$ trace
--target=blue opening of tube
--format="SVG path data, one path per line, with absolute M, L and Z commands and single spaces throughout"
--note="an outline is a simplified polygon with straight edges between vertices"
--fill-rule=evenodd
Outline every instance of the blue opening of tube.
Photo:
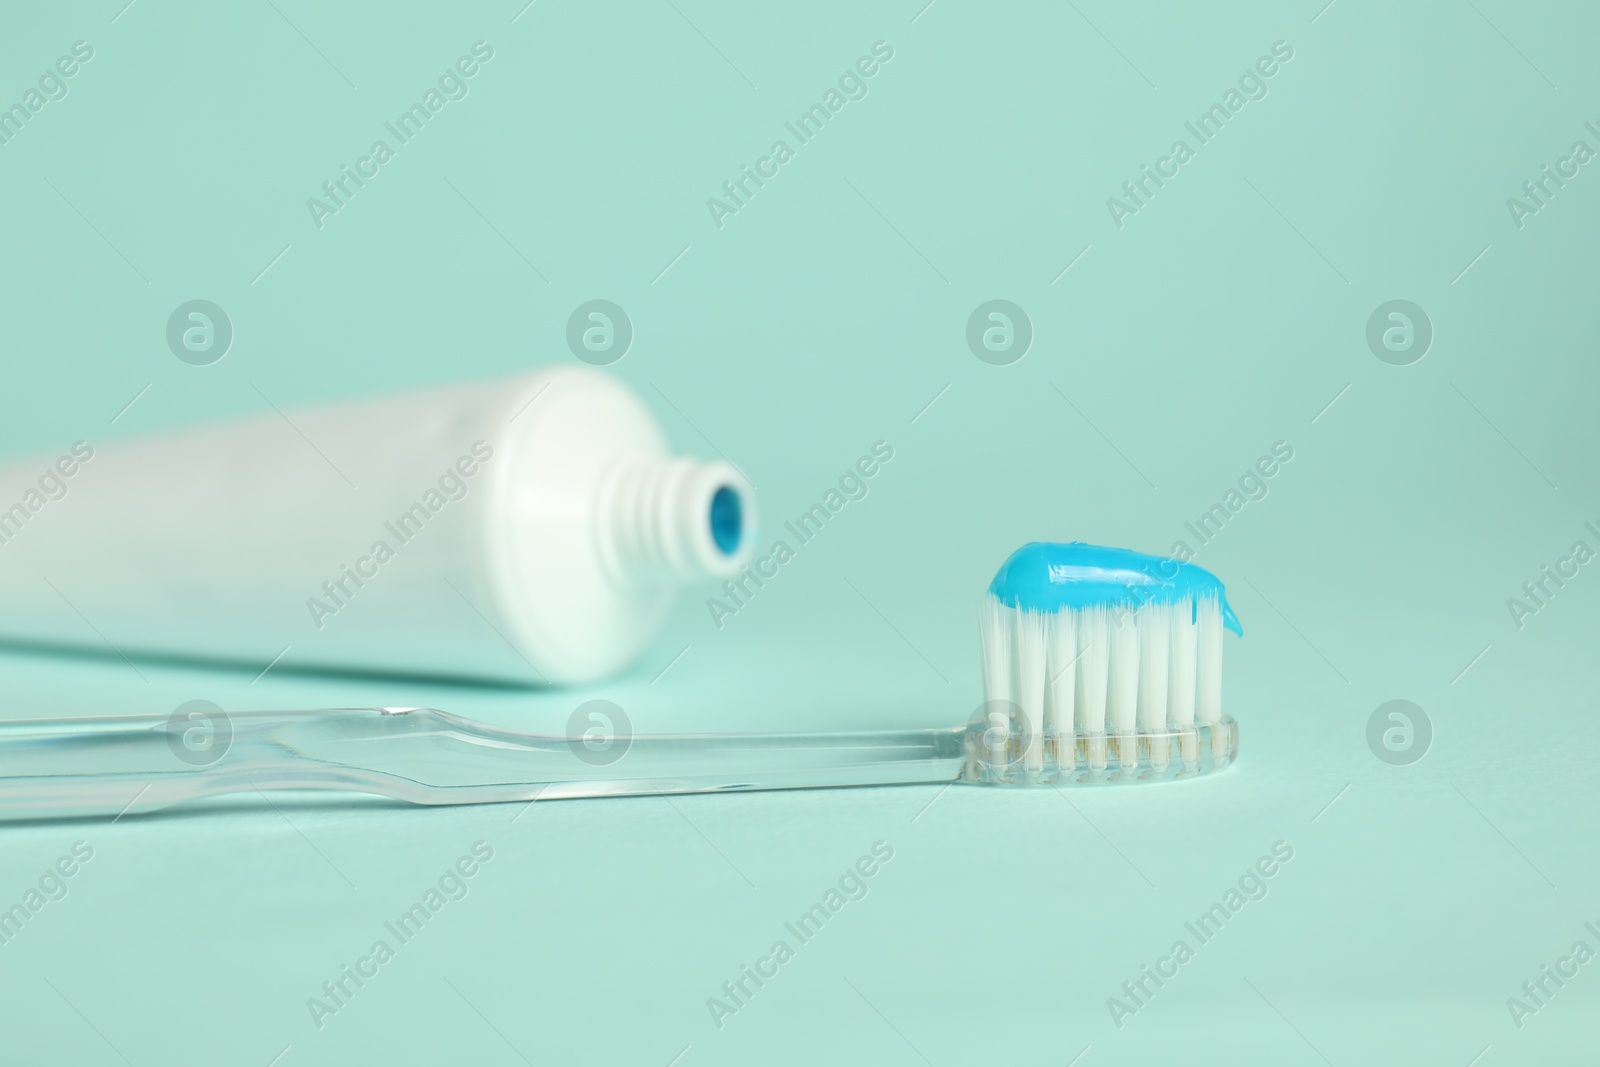
M 709 518 L 712 537 L 719 550 L 726 555 L 733 555 L 739 546 L 742 536 L 742 503 L 740 495 L 730 487 L 725 486 L 718 489 L 712 498 Z

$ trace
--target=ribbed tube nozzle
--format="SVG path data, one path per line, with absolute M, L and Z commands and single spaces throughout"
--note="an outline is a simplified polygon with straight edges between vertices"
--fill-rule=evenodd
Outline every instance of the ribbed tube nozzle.
M 678 583 L 705 577 L 734 575 L 748 558 L 755 533 L 756 509 L 753 489 L 732 465 L 722 461 L 706 462 L 685 458 L 643 458 L 620 460 L 612 471 L 598 501 L 597 536 L 615 578 L 626 583 Z

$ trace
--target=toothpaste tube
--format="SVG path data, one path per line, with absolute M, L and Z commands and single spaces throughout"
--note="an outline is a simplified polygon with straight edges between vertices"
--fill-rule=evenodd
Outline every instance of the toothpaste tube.
M 603 678 L 627 667 L 654 638 L 680 586 L 739 573 L 753 543 L 756 498 L 733 465 L 671 457 L 662 430 L 641 400 L 619 380 L 589 368 L 558 368 L 505 380 L 262 416 L 108 446 L 80 440 L 56 456 L 0 467 L 0 639 L 37 645 L 89 647 L 125 657 L 147 654 L 226 661 L 259 669 L 272 664 L 537 683 L 573 683 Z

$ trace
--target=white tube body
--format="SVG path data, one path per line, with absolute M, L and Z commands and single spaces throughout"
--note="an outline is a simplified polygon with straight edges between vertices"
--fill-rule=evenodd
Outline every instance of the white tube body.
M 696 578 L 736 574 L 753 540 L 754 493 L 730 465 L 669 459 L 661 430 L 644 404 L 621 382 L 596 370 L 563 367 L 510 379 L 314 409 L 290 410 L 155 438 L 101 446 L 87 441 L 59 468 L 56 455 L 0 468 L 0 640 L 98 649 L 136 659 L 139 654 L 211 659 L 262 669 L 269 663 L 536 683 L 578 682 L 611 675 L 631 662 L 654 636 L 679 586 Z

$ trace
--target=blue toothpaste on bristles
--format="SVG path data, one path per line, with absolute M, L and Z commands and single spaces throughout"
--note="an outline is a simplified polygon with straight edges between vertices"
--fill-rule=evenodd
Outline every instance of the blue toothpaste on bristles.
M 1225 732 L 1232 746 L 1233 724 L 1223 714 L 1221 687 L 1223 630 L 1243 633 L 1218 578 L 1194 564 L 1127 550 L 1077 543 L 1033 542 L 1015 551 L 995 575 L 980 609 L 984 698 L 991 717 L 998 728 L 1005 717 L 1009 743 L 1024 773 L 1104 771 L 1113 752 L 1122 770 L 1130 774 L 1141 761 L 1158 775 L 1165 772 L 1175 748 L 1184 767 L 1198 764 L 1202 736 L 1218 746 Z

